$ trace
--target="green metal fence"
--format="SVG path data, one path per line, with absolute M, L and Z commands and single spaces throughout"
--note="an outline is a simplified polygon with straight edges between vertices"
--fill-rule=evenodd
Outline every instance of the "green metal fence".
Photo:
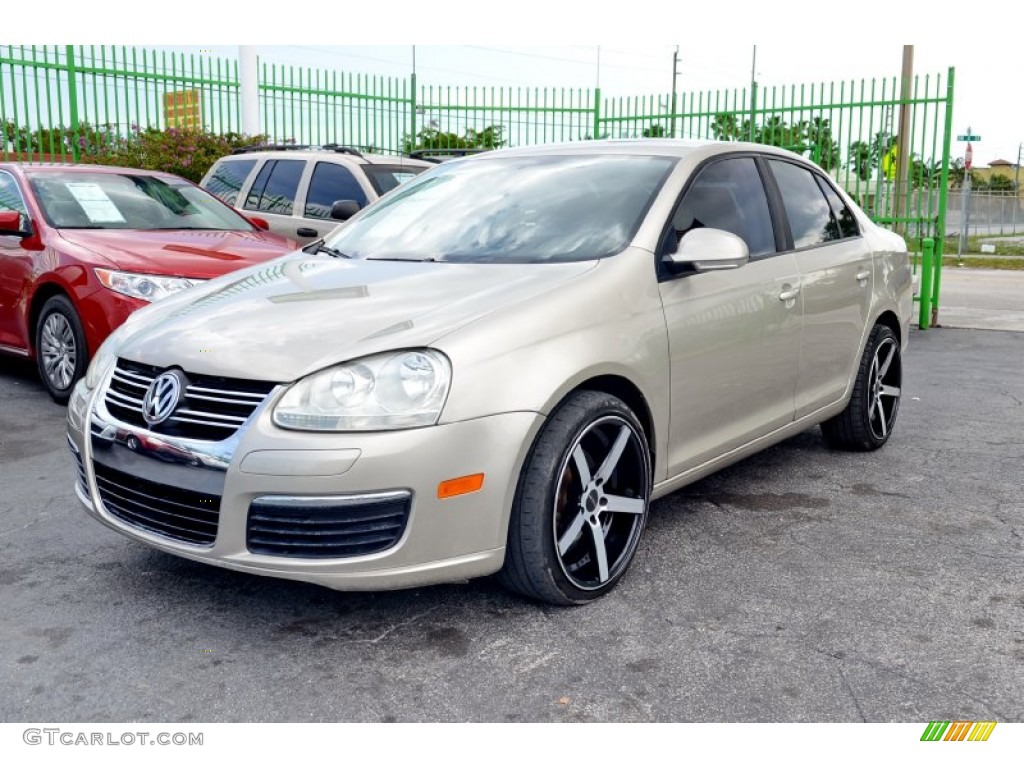
M 263 63 L 258 65 L 258 89 L 263 134 L 268 141 L 319 144 L 336 142 L 387 153 L 454 142 L 491 146 L 516 146 L 596 138 L 665 137 L 756 141 L 784 146 L 815 160 L 878 221 L 902 231 L 918 253 L 925 237 L 935 241 L 935 275 L 929 276 L 932 316 L 937 311 L 950 173 L 950 146 L 954 74 L 915 76 L 906 99 L 901 99 L 899 77 L 774 87 L 608 98 L 596 89 L 490 87 L 452 87 L 418 83 L 416 77 L 390 78 Z M 235 60 L 118 46 L 0 46 L 0 159 L 73 160 L 101 151 L 103 146 L 140 128 L 186 127 L 220 133 L 241 132 L 239 66 Z M 903 183 L 897 183 L 899 112 L 909 109 L 908 173 Z

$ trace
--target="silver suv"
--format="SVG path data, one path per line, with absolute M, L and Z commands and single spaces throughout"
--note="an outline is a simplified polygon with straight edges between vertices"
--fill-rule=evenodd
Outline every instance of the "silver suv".
M 354 148 L 333 144 L 316 147 L 283 144 L 246 147 L 217 161 L 202 179 L 200 186 L 230 205 L 268 221 L 271 231 L 304 244 L 324 236 L 354 213 L 387 192 L 434 165 L 428 161 L 405 157 L 365 154 Z

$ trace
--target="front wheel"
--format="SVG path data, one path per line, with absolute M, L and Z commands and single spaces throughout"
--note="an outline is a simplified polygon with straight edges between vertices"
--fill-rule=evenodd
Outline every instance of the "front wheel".
M 650 452 L 644 430 L 630 408 L 618 398 L 602 392 L 582 391 L 574 393 L 552 413 L 537 439 L 521 475 L 511 516 L 505 565 L 499 577 L 507 587 L 526 596 L 556 605 L 583 604 L 606 594 L 620 580 L 633 559 L 646 522 L 650 500 L 652 474 Z
M 43 385 L 55 401 L 62 404 L 67 403 L 74 385 L 85 374 L 88 358 L 85 336 L 80 319 L 70 300 L 65 295 L 55 295 L 48 299 L 43 306 L 36 327 L 36 352 L 37 366 Z
M 894 427 L 901 397 L 902 377 L 902 362 L 899 342 L 892 330 L 884 325 L 876 325 L 871 332 L 861 360 L 850 401 L 844 411 L 821 425 L 826 442 L 832 447 L 860 451 L 875 450 L 887 442 Z

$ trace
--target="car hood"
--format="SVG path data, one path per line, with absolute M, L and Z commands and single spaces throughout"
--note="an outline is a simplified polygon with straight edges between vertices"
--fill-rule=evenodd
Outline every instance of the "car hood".
M 297 244 L 282 237 L 261 231 L 250 232 L 215 230 L 86 230 L 64 229 L 59 232 L 65 241 L 99 255 L 118 269 L 135 272 L 203 279 L 210 279 L 241 268 L 261 263 L 293 250 Z
M 464 264 L 352 260 L 297 254 L 181 294 L 162 307 L 162 301 L 145 310 L 117 348 L 119 356 L 142 363 L 213 375 L 286 382 L 336 363 L 382 351 L 428 345 L 452 331 L 490 313 L 554 289 L 596 267 L 594 261 L 553 264 Z

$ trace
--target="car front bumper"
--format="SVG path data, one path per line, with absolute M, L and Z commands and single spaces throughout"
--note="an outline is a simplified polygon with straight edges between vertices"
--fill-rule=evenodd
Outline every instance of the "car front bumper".
M 112 529 L 164 551 L 190 559 L 246 572 L 310 582 L 341 590 L 392 589 L 463 580 L 496 572 L 502 566 L 509 517 L 520 469 L 544 417 L 532 412 L 507 413 L 426 428 L 374 433 L 314 433 L 283 430 L 272 424 L 269 411 L 281 392 L 275 391 L 232 438 L 215 443 L 163 437 L 112 418 L 98 393 L 105 387 L 89 392 L 81 382 L 75 390 L 68 410 L 68 442 L 79 469 L 76 492 L 90 515 Z M 311 557 L 253 553 L 247 534 L 251 507 L 256 500 L 339 507 L 354 505 L 382 495 L 408 499 L 408 517 L 398 540 L 382 552 L 343 557 Z M 209 494 L 215 528 L 208 542 L 199 544 L 174 538 L 111 513 L 109 490 L 101 493 L 96 470 L 143 483 L 147 503 L 158 510 L 168 506 L 151 488 L 183 489 L 183 493 Z M 441 481 L 483 473 L 480 491 L 439 499 Z M 90 413 L 90 438 L 86 440 L 86 413 Z

